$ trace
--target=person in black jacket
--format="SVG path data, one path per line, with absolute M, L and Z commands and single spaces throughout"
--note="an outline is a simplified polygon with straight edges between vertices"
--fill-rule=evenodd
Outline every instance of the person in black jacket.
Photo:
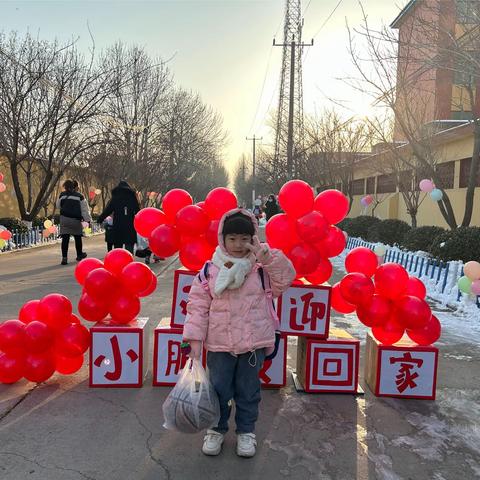
M 279 207 L 274 194 L 270 194 L 265 204 L 266 221 L 267 219 L 267 222 L 270 218 L 279 213 Z
M 141 209 L 135 192 L 126 181 L 122 180 L 112 191 L 112 195 L 111 199 L 98 219 L 98 223 L 102 223 L 107 216 L 113 215 L 112 236 L 111 236 L 115 248 L 124 248 L 133 253 L 133 248 L 137 239 L 137 235 L 134 226 L 134 218 L 136 213 Z
M 91 218 L 88 205 L 83 195 L 76 190 L 74 181 L 70 180 L 66 180 L 63 185 L 64 190 L 60 195 L 57 201 L 57 207 L 60 211 L 60 234 L 62 238 L 61 248 L 62 254 L 62 259 L 61 264 L 65 266 L 68 262 L 67 259 L 70 235 L 74 237 L 77 256 L 76 260 L 80 261 L 88 255 L 83 251 L 82 238 L 83 228 L 82 221 L 91 222 Z

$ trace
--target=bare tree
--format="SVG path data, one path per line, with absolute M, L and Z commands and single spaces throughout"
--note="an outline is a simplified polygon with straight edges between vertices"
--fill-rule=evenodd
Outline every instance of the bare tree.
M 365 44 L 360 51 L 352 33 L 349 29 L 351 58 L 360 77 L 356 79 L 347 79 L 348 83 L 363 93 L 369 93 L 378 105 L 392 112 L 395 118 L 395 131 L 394 140 L 402 140 L 407 144 L 404 148 L 405 169 L 420 170 L 424 176 L 432 178 L 443 194 L 442 200 L 438 202 L 439 209 L 448 225 L 453 229 L 457 227 L 457 221 L 441 173 L 437 167 L 438 159 L 435 154 L 438 130 L 434 124 L 428 124 L 434 119 L 445 118 L 445 114 L 450 114 L 450 104 L 447 112 L 440 112 L 434 103 L 438 85 L 452 85 L 452 75 L 457 76 L 456 85 L 464 88 L 473 114 L 474 145 L 466 193 L 466 205 L 462 226 L 468 226 L 471 219 L 480 152 L 480 121 L 477 117 L 480 105 L 476 105 L 475 90 L 478 86 L 480 59 L 478 55 L 480 45 L 478 3 L 470 1 L 471 15 L 459 34 L 455 26 L 455 1 L 427 0 L 420 2 L 405 21 L 400 35 L 385 26 L 378 31 L 370 28 L 363 8 L 363 25 L 355 32 Z
M 8 161 L 21 218 L 26 221 L 32 221 L 48 200 L 66 169 L 77 161 L 78 157 L 98 143 L 97 118 L 105 100 L 112 90 L 112 77 L 109 71 L 96 65 L 93 48 L 87 62 L 73 44 L 64 44 L 42 41 L 27 35 L 21 39 L 15 32 L 7 36 L 0 34 L 0 155 L 5 156 Z M 38 190 L 34 188 L 34 182 L 38 182 Z M 26 185 L 26 191 L 21 187 L 24 181 Z

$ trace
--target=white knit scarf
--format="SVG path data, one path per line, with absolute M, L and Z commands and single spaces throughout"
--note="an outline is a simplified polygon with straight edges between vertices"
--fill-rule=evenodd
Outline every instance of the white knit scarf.
M 230 256 L 223 252 L 219 245 L 217 247 L 211 262 L 219 268 L 219 272 L 216 279 L 214 290 L 215 295 L 219 296 L 225 289 L 235 289 L 240 287 L 244 282 L 246 276 L 252 269 L 254 262 L 254 257 L 250 254 L 242 258 L 237 258 Z M 225 264 L 233 264 L 228 268 Z

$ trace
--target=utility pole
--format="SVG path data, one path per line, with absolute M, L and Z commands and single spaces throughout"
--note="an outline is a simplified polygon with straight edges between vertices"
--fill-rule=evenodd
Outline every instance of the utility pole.
M 296 48 L 300 48 L 311 46 L 313 46 L 313 40 L 312 38 L 311 43 L 307 44 L 300 42 L 298 45 L 295 41 L 295 36 L 293 36 L 292 40 L 289 44 L 287 43 L 277 44 L 274 38 L 273 42 L 273 46 L 290 47 L 290 70 L 289 93 L 288 116 L 287 151 L 287 173 L 288 179 L 291 179 L 297 175 L 296 161 L 294 166 L 293 152 L 294 140 L 293 138 L 294 134 L 294 119 L 295 87 L 295 71 L 297 67 L 300 71 L 300 66 L 296 66 Z M 302 78 L 298 78 L 297 81 L 301 82 Z
M 252 147 L 253 148 L 252 155 L 253 160 L 252 175 L 252 212 L 255 206 L 256 192 L 255 194 L 256 186 L 256 141 L 258 140 L 262 141 L 263 137 L 257 138 L 254 134 L 252 138 L 245 137 L 247 141 L 252 141 L 253 144 Z

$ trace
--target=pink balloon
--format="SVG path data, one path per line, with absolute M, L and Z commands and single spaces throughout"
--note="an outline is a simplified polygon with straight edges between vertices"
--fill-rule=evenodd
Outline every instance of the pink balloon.
M 424 179 L 420 181 L 419 186 L 421 191 L 430 193 L 431 192 L 432 192 L 435 187 L 434 183 L 430 180 L 428 179 Z
M 6 189 L 6 185 L 4 183 L 0 182 L 0 193 L 4 192 Z
M 473 293 L 475 295 L 480 295 L 480 280 L 476 280 L 472 282 L 471 287 L 471 293 Z

